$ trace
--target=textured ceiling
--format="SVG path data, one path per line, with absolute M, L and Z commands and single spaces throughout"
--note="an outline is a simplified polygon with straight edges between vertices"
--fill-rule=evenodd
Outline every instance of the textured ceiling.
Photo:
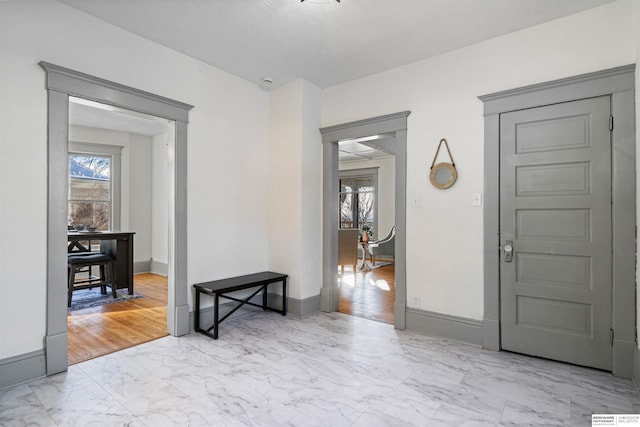
M 232 0 L 58 0 L 63 3 L 145 38 L 178 51 L 269 89 L 301 78 L 323 88 L 420 60 L 501 35 L 608 3 L 614 0 L 345 0 L 320 4 L 321 0 Z M 153 135 L 166 131 L 166 124 L 139 115 L 83 104 L 72 104 L 70 114 L 72 124 Z M 345 161 L 389 156 L 370 147 L 353 143 L 341 146 L 340 158 Z M 273 78 L 273 85 L 260 84 L 264 76 Z
M 64 3 L 131 32 L 258 84 L 266 75 L 273 79 L 272 88 L 301 78 L 323 88 L 420 60 L 491 38 L 608 3 L 614 0 L 343 0 L 339 3 L 317 4 L 311 1 L 283 0 L 59 0 Z

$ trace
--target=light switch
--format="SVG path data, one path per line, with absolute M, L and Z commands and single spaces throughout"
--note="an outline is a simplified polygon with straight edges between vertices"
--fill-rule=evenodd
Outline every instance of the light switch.
M 473 193 L 472 196 L 472 206 L 477 207 L 483 206 L 482 205 L 482 193 Z
M 420 206 L 420 196 L 418 195 L 414 195 L 411 200 L 411 207 L 414 208 L 419 208 Z

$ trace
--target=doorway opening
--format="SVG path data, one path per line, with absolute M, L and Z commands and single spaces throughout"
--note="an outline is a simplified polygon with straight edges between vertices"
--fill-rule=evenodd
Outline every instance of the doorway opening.
M 46 71 L 46 88 L 48 92 L 48 199 L 47 226 L 47 327 L 45 341 L 46 374 L 50 375 L 67 370 L 68 364 L 67 287 L 68 280 L 66 267 L 68 235 L 68 184 L 69 100 L 71 96 L 162 118 L 173 122 L 173 138 L 169 140 L 168 155 L 167 221 L 168 227 L 168 287 L 166 323 L 168 333 L 178 336 L 189 332 L 189 318 L 187 272 L 187 134 L 188 113 L 193 106 L 45 62 L 38 64 Z
M 394 156 L 394 193 L 393 202 L 394 218 L 393 222 L 395 236 L 394 249 L 394 263 L 393 322 L 396 329 L 404 329 L 406 324 L 406 169 L 407 118 L 410 112 L 407 111 L 344 124 L 321 128 L 323 147 L 323 283 L 321 293 L 321 309 L 326 312 L 338 311 L 340 299 L 339 262 L 339 236 L 344 230 L 340 230 L 340 209 L 336 209 L 336 201 L 340 201 L 339 174 L 339 153 L 341 140 L 347 144 L 367 142 L 367 146 Z M 365 251 L 363 264 L 367 265 L 367 255 Z M 356 236 L 362 230 L 354 229 Z M 353 244 L 359 245 L 357 237 Z
M 71 232 L 90 230 L 106 233 L 117 232 L 131 232 L 133 252 L 129 254 L 132 267 L 133 294 L 129 294 L 128 288 L 118 283 L 115 296 L 99 287 L 100 271 L 99 267 L 86 267 L 73 276 L 82 289 L 72 290 L 68 311 L 69 364 L 73 364 L 159 338 L 167 335 L 166 308 L 168 301 L 168 259 L 167 188 L 169 184 L 167 174 L 169 161 L 168 150 L 174 124 L 165 119 L 74 97 L 69 97 L 69 156 L 68 227 Z M 84 256 L 103 252 L 105 240 L 76 240 L 69 245 L 69 257 Z M 124 265 L 116 259 L 113 264 L 114 268 Z M 113 280 L 120 278 L 122 274 L 114 274 Z
M 338 312 L 392 324 L 394 323 L 395 277 L 395 155 L 379 148 L 381 139 L 393 137 L 389 135 L 374 135 L 363 138 L 343 140 L 338 142 L 339 156 L 339 235 L 338 262 L 340 266 L 338 274 Z

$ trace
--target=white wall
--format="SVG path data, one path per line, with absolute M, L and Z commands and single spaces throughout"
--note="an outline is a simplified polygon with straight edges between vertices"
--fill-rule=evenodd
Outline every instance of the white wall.
M 301 110 L 302 114 L 301 133 L 301 190 L 302 220 L 300 234 L 302 242 L 301 247 L 301 275 L 300 289 L 298 298 L 303 299 L 320 295 L 322 283 L 322 236 L 321 232 L 322 218 L 322 185 L 321 181 L 322 173 L 322 152 L 321 135 L 319 131 L 321 120 L 322 92 L 318 87 L 306 81 L 300 81 L 302 97 Z
M 268 261 L 270 270 L 288 274 L 290 283 L 299 283 L 301 274 L 299 260 L 301 245 L 300 233 L 302 220 L 300 199 L 301 189 L 300 171 L 301 155 L 300 137 L 301 133 L 300 87 L 298 81 L 271 91 L 269 99 L 270 116 L 269 121 L 269 179 L 268 183 L 269 201 L 268 218 L 269 240 L 269 250 Z
M 282 88 L 269 95 L 255 85 L 146 40 L 56 2 L 35 0 L 27 2 L 0 2 L 0 295 L 0 359 L 42 349 L 46 315 L 47 100 L 44 71 L 36 64 L 42 60 L 192 104 L 188 135 L 188 283 L 192 283 L 283 266 L 298 274 L 299 285 L 289 296 L 303 298 L 319 294 L 320 285 L 320 137 L 315 133 L 320 91 L 302 80 L 297 88 Z M 403 67 L 327 89 L 322 92 L 322 126 L 326 126 L 410 109 L 408 138 L 408 199 L 417 194 L 423 203 L 419 209 L 407 208 L 408 298 L 420 296 L 423 309 L 477 319 L 482 319 L 482 209 L 471 207 L 471 193 L 482 192 L 483 120 L 479 95 L 635 62 L 633 1 L 621 1 Z M 428 184 L 428 165 L 442 136 L 449 140 L 459 171 L 459 180 L 450 190 L 438 191 Z M 285 141 L 275 141 L 281 135 L 299 149 L 294 162 L 296 182 L 288 181 Z M 299 268 L 282 259 L 294 247 L 299 251 Z M 288 203 L 285 191 L 276 191 L 278 182 L 293 190 L 296 203 Z M 297 229 L 294 241 L 280 238 L 287 225 Z M 283 116 L 288 111 L 294 114 L 289 123 Z M 19 161 L 28 154 L 29 168 Z M 293 208 L 293 216 L 278 214 Z
M 152 192 L 151 181 L 152 176 L 151 157 L 152 137 L 125 132 L 78 126 L 69 126 L 69 140 L 79 142 L 112 145 L 122 147 L 121 158 L 121 230 L 136 232 L 134 239 L 134 262 L 148 261 L 151 257 L 151 246 L 152 242 L 151 229 L 151 214 L 152 210 L 151 201 Z
M 377 230 L 374 230 L 374 238 L 379 239 L 384 238 L 395 224 L 395 158 L 386 158 L 382 159 L 342 162 L 339 165 L 339 171 L 378 167 L 378 190 L 377 194 L 378 222 Z
M 168 170 L 167 133 L 153 137 L 152 150 L 152 210 L 151 214 L 152 226 L 152 237 L 151 258 L 156 262 L 164 264 L 168 263 L 168 202 L 167 195 L 168 175 Z
M 624 0 L 471 46 L 433 58 L 330 88 L 323 92 L 323 126 L 327 126 L 411 109 L 408 124 L 407 198 L 420 197 L 421 208 L 407 207 L 407 299 L 420 298 L 422 309 L 475 319 L 483 318 L 483 208 L 471 207 L 471 195 L 483 191 L 483 107 L 477 96 L 522 86 L 633 63 L 633 3 L 629 0 Z M 436 190 L 428 181 L 429 166 L 441 137 L 448 139 L 459 174 L 458 182 L 449 190 Z
M 152 255 L 152 137 L 134 134 L 130 134 L 129 157 L 129 211 L 127 216 L 123 211 L 123 218 L 128 216 L 128 230 L 136 233 L 134 237 L 134 262 L 145 262 L 150 260 Z
M 269 146 L 269 266 L 271 270 L 288 274 L 290 278 L 289 298 L 304 299 L 319 295 L 321 284 L 321 160 L 320 114 L 321 90 L 302 79 L 273 90 L 270 95 Z
M 42 349 L 46 326 L 47 119 L 47 97 L 44 72 L 38 65 L 38 61 L 45 61 L 194 105 L 190 115 L 188 136 L 188 284 L 267 269 L 267 236 L 266 207 L 268 94 L 255 85 L 146 40 L 56 2 L 35 0 L 27 2 L 0 2 L 0 295 L 0 359 Z M 28 154 L 30 168 L 24 168 L 24 155 Z

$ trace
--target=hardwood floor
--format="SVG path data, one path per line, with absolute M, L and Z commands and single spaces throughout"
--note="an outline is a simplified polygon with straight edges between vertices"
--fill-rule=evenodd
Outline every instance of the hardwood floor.
M 167 281 L 167 277 L 149 273 L 134 275 L 134 290 L 144 297 L 76 311 L 69 311 L 68 316 L 69 348 L 68 359 L 70 365 L 130 347 L 168 335 L 166 329 Z
M 166 329 L 167 277 L 146 273 L 134 275 L 134 286 L 136 291 L 145 297 L 82 310 L 70 311 L 68 315 L 69 347 L 69 365 L 74 364 L 130 347 L 168 335 Z M 367 271 L 354 273 L 347 268 L 344 274 L 340 276 L 339 297 L 339 311 L 346 314 L 393 324 L 394 319 L 395 277 L 394 264 Z
M 379 267 L 368 272 L 358 272 L 354 273 L 346 268 L 344 274 L 339 276 L 339 312 L 359 317 L 394 324 L 395 276 L 394 263 L 386 266 Z

